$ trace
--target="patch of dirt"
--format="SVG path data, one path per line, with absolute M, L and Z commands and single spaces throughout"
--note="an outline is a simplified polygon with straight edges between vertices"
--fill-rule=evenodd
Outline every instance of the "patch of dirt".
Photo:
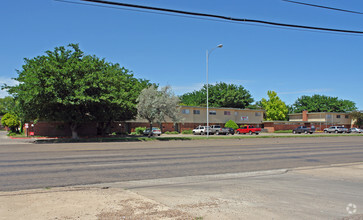
M 59 220 L 77 219 L 80 220 L 103 220 L 152 219 L 168 219 L 173 220 L 190 219 L 194 219 L 192 216 L 185 212 L 175 209 L 170 208 L 167 206 L 127 190 L 112 188 L 107 189 L 82 187 L 65 187 L 61 188 L 26 190 L 11 192 L 0 192 L 0 220 L 16 219 Z
M 165 206 L 158 204 L 153 201 L 142 199 L 127 199 L 121 201 L 119 205 L 121 209 L 117 211 L 103 212 L 97 215 L 97 218 L 101 220 L 122 220 L 141 219 L 145 220 L 158 219 L 170 219 L 179 220 L 190 219 L 194 219 L 193 217 L 186 213 L 175 209 L 171 209 Z

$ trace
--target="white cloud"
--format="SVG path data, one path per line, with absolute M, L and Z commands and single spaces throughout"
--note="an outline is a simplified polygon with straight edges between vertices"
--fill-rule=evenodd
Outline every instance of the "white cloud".
M 0 87 L 2 87 L 5 84 L 11 86 L 13 86 L 18 84 L 18 82 L 10 78 L 2 77 L 0 77 Z M 5 96 L 9 96 L 9 95 L 6 90 L 1 90 L 1 88 L 0 89 L 0 98 L 4 98 Z

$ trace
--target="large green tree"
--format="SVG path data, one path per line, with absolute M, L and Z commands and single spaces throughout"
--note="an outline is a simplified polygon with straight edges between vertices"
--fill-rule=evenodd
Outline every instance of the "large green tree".
M 113 120 L 126 120 L 135 118 L 137 113 L 136 106 L 136 100 L 141 90 L 149 85 L 148 81 L 144 80 L 135 79 L 128 69 L 119 66 L 119 64 L 113 64 L 97 57 L 93 55 L 84 55 L 77 44 L 70 44 L 67 49 L 63 46 L 57 47 L 52 51 L 46 51 L 46 55 L 38 56 L 31 59 L 25 59 L 25 63 L 20 70 L 16 79 L 20 85 L 12 86 L 5 86 L 9 93 L 13 95 L 20 105 L 25 118 L 55 121 L 63 121 L 69 124 L 71 128 L 73 138 L 78 138 L 78 129 L 81 124 L 87 122 L 94 121 L 102 123 L 108 123 Z
M 209 85 L 209 107 L 223 107 L 238 108 L 242 108 L 242 109 L 246 108 L 254 101 L 249 91 L 242 86 L 241 85 L 229 84 L 221 82 L 214 85 Z M 182 104 L 192 106 L 206 106 L 207 85 L 204 85 L 202 89 L 188 93 L 184 94 L 180 97 Z
M 276 92 L 272 91 L 268 91 L 268 95 L 269 99 L 267 100 L 263 98 L 261 101 L 261 104 L 265 110 L 265 119 L 269 121 L 280 120 L 287 120 L 288 108 L 284 102 L 278 97 Z
M 358 127 L 362 127 L 363 125 L 363 111 L 354 111 L 350 113 L 351 116 L 354 120 L 354 125 L 356 125 Z
M 338 99 L 338 97 L 332 97 L 321 95 L 316 95 L 318 94 L 311 96 L 303 96 L 297 99 L 293 105 L 293 109 L 294 113 L 300 113 L 305 110 L 309 111 L 310 112 L 346 112 L 353 111 L 357 109 L 354 102 L 353 101 Z
M 12 112 L 13 107 L 15 102 L 13 97 L 9 96 L 7 96 L 3 98 L 0 98 L 0 115 L 4 115 L 4 114 Z

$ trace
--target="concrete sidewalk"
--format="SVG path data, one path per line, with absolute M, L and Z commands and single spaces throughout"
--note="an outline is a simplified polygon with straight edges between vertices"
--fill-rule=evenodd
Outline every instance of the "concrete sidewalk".
M 7 135 L 8 132 L 6 131 L 0 131 L 0 145 L 4 145 L 21 144 L 29 144 L 34 142 L 36 140 L 34 139 L 12 139 L 9 137 Z
M 136 181 L 61 188 L 28 190 L 11 192 L 0 192 L 0 219 L 142 219 L 300 219 L 363 219 L 363 163 L 316 167 L 308 167 L 289 170 L 277 170 L 230 174 L 195 176 Z

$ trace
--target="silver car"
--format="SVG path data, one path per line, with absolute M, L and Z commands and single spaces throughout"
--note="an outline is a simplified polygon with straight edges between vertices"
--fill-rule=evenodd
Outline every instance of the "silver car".
M 344 127 L 340 126 L 330 126 L 329 128 L 325 128 L 324 131 L 326 133 L 347 133 L 348 131 L 348 129 Z
M 348 131 L 348 133 L 362 133 L 363 132 L 362 129 L 356 128 L 350 128 Z
M 152 127 L 152 135 L 156 135 L 159 136 L 161 135 L 161 131 L 160 128 Z M 144 136 L 145 135 L 149 135 L 150 131 L 150 128 L 147 128 L 147 129 L 143 131 Z
M 200 135 L 213 134 L 211 128 L 210 130 L 210 126 L 203 126 L 199 125 L 197 128 L 193 129 L 193 134 L 196 135 Z

